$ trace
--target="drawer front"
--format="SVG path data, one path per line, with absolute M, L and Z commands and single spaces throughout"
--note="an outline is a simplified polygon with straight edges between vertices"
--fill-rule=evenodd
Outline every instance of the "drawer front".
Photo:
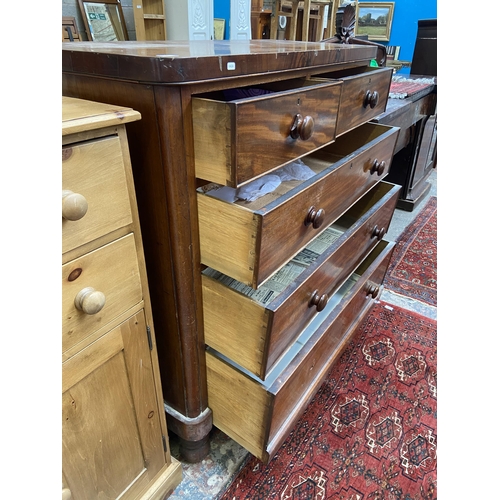
M 62 253 L 66 252 L 131 223 L 132 219 L 129 196 L 121 147 L 119 138 L 115 136 L 62 148 L 62 178 L 63 200 L 62 233 Z M 83 205 L 88 207 L 85 213 L 78 208 Z
M 104 326 L 116 317 L 141 301 L 143 297 L 134 238 L 133 233 L 72 261 L 62 266 L 62 343 L 64 352 L 98 329 Z M 77 308 L 77 301 L 82 309 Z M 104 301 L 104 306 L 100 309 Z
M 329 316 L 314 335 L 304 346 L 296 360 L 285 369 L 269 392 L 276 395 L 273 410 L 273 416 L 270 428 L 269 441 L 275 451 L 278 444 L 279 436 L 288 434 L 292 427 L 288 420 L 290 415 L 294 414 L 299 418 L 334 362 L 341 354 L 363 317 L 369 310 L 374 300 L 380 297 L 382 289 L 382 283 L 394 249 L 395 243 L 382 240 L 355 271 L 360 277 L 356 284 Z
M 294 280 L 279 294 L 273 292 L 276 288 L 275 284 L 265 284 L 255 292 L 240 283 L 223 276 L 202 274 L 205 343 L 263 380 L 274 364 L 316 314 L 324 308 L 329 298 L 383 236 L 389 225 L 398 199 L 400 187 L 382 181 L 356 203 L 333 227 L 339 236 L 334 243 Z M 282 283 L 281 276 L 295 276 L 287 271 L 288 265 L 275 281 Z M 260 302 L 249 297 L 250 293 L 263 298 Z M 308 256 L 312 253 L 307 251 L 303 254 Z
M 308 153 L 334 140 L 336 133 L 337 114 L 342 82 L 331 82 L 301 87 L 283 92 L 275 92 L 258 97 L 226 102 L 202 98 L 192 98 L 195 163 L 196 177 L 225 185 L 236 187 L 283 164 Z
M 314 170 L 323 172 L 262 209 L 253 212 L 245 207 L 220 201 L 209 196 L 198 194 L 200 245 L 202 263 L 255 288 L 261 284 L 342 214 L 386 175 L 390 167 L 398 130 L 368 123 L 352 133 L 358 136 L 356 141 L 351 141 L 349 133 L 341 140 L 301 159 Z M 316 225 L 309 217 L 312 211 L 323 211 L 322 222 Z
M 265 462 L 269 460 L 289 433 L 323 381 L 333 363 L 340 355 L 359 322 L 368 311 L 379 288 L 395 244 L 382 241 L 368 257 L 363 274 L 340 302 L 334 308 L 305 343 L 298 353 L 275 377 L 275 381 L 267 387 L 258 381 L 245 374 L 214 351 L 207 350 L 207 376 L 209 405 L 213 412 L 214 425 L 227 434 L 253 454 Z M 374 293 L 375 284 L 379 287 Z
M 368 72 L 364 74 L 343 78 L 343 87 L 340 106 L 337 130 L 337 137 L 377 116 L 385 111 L 391 83 L 392 73 L 392 68 L 385 68 Z

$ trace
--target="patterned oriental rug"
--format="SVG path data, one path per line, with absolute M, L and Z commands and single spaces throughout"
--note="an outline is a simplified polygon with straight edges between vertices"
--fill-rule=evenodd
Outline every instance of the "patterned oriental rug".
M 385 288 L 396 293 L 424 302 L 432 306 L 437 306 L 437 197 L 430 197 L 425 206 L 399 237 L 383 283 Z
M 293 499 L 308 500 L 437 500 L 437 340 L 436 321 L 402 308 L 379 302 L 373 308 L 353 338 L 288 438 L 268 465 L 251 456 L 219 500 Z

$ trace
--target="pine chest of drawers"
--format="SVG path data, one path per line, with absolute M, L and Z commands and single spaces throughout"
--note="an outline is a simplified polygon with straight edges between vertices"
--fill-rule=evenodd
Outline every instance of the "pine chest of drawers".
M 182 478 L 180 463 L 170 456 L 148 287 L 125 125 L 140 119 L 140 113 L 129 108 L 64 97 L 62 101 L 62 349 L 62 435 L 63 497 L 76 500 L 101 498 L 160 499 L 172 492 Z
M 390 168 L 399 129 L 367 122 L 385 110 L 393 70 L 368 66 L 377 53 L 374 47 L 320 43 L 261 40 L 255 41 L 63 44 L 63 94 L 70 96 L 117 103 L 141 111 L 142 121 L 127 126 L 144 242 L 162 380 L 168 427 L 179 436 L 184 459 L 197 461 L 208 452 L 208 433 L 214 424 L 264 461 L 273 455 L 307 405 L 378 294 L 394 244 L 383 240 L 396 204 L 399 187 L 383 181 Z M 253 201 L 237 198 L 255 183 L 274 188 Z

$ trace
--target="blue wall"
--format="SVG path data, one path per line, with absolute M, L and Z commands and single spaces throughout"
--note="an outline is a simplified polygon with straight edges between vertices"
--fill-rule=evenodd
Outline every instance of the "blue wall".
M 418 28 L 418 20 L 425 19 L 437 19 L 437 0 L 395 0 L 394 14 L 389 42 L 379 42 L 388 45 L 401 46 L 399 60 L 411 62 L 413 54 Z M 402 68 L 397 74 L 406 74 L 410 73 L 410 68 Z M 373 2 L 378 0 L 369 0 Z
M 230 7 L 230 0 L 214 0 L 214 18 L 221 18 L 226 20 L 225 26 L 225 30 L 224 39 L 229 39 L 229 29 Z

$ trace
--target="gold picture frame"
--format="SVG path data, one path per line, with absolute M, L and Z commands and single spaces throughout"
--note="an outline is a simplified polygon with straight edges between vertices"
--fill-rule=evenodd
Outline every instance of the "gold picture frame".
M 78 0 L 88 38 L 91 41 L 103 42 L 106 41 L 123 41 L 129 39 L 121 4 L 119 0 Z
M 224 40 L 225 28 L 225 19 L 215 18 L 214 19 L 214 40 Z
M 355 36 L 362 35 L 368 35 L 368 40 L 379 41 L 389 41 L 394 13 L 395 2 L 357 2 L 356 8 Z

